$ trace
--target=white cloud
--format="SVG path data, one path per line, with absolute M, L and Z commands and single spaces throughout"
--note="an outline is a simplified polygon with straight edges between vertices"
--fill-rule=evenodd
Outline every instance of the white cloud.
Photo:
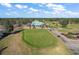
M 29 3 L 65 3 L 63 2 L 68 3 L 79 3 L 79 0 L 0 0 L 1 4 L 3 2 L 8 3 L 6 2 L 17 3 L 26 3 L 24 2 Z
M 10 11 L 6 13 L 4 14 L 11 17 L 12 16 L 16 16 L 20 15 L 16 12 L 14 11 Z
M 23 6 L 23 8 L 28 8 L 28 6 Z
M 63 5 L 59 5 L 50 3 L 49 2 L 46 6 L 53 9 L 54 10 L 61 11 L 65 11 L 66 10 L 64 6 Z
M 52 13 L 52 17 L 79 17 L 78 14 L 79 16 L 79 12 L 75 12 L 74 10 L 74 12 L 70 10 L 66 9 L 64 5 L 56 4 L 49 3 L 45 5 L 47 6 L 47 7 L 52 10 L 50 14 Z
M 51 14 L 53 12 L 51 11 L 41 11 L 44 12 L 46 14 Z
M 8 16 L 12 14 L 8 13 L 6 13 L 7 16 L 8 14 Z
M 65 6 L 57 4 L 48 4 L 45 6 L 49 6 L 47 7 L 52 8 L 53 12 L 52 10 L 52 14 L 54 14 L 59 17 L 78 17 L 79 13 L 79 12 L 74 12 L 65 8 Z
M 60 14 L 68 10 L 62 5 L 49 3 L 45 5 L 50 9 L 52 9 L 52 14 Z
M 79 17 L 78 14 L 79 16 L 79 12 L 75 12 L 66 10 L 67 11 L 61 12 L 57 13 L 59 12 L 52 12 L 52 16 L 55 17 L 60 17 L 69 18 L 73 18 L 71 17 L 75 18 L 73 17 Z
M 39 5 L 40 7 L 44 7 L 48 4 L 46 3 L 40 3 Z
M 23 14 L 27 14 L 27 15 L 30 14 L 30 15 L 32 14 L 33 15 L 36 16 L 37 15 L 42 17 L 42 16 L 48 17 L 51 16 L 51 17 L 79 17 L 78 15 L 79 15 L 79 12 L 74 11 L 66 9 L 65 6 L 60 4 L 52 4 L 52 3 L 40 3 L 40 4 L 38 4 L 39 6 L 44 6 L 41 8 L 40 9 L 34 8 L 33 7 L 28 8 L 29 6 L 28 5 L 22 5 L 22 4 L 15 4 L 15 7 L 19 8 L 19 9 L 27 8 L 27 9 L 24 9 L 22 12 L 24 12 Z M 11 8 L 7 8 L 8 11 L 9 11 L 8 13 L 4 13 L 9 16 L 9 15 L 13 15 L 13 16 L 20 15 L 20 13 L 17 12 L 16 10 L 14 11 Z M 1 3 L 1 5 L 6 6 L 6 7 L 12 7 L 12 5 L 8 3 Z M 43 8 L 43 7 L 45 7 Z M 46 8 L 46 7 L 48 7 Z M 45 8 L 45 9 L 44 9 Z M 48 8 L 48 9 L 47 9 Z M 45 16 L 46 15 L 46 16 Z
M 43 4 L 47 4 L 45 3 L 40 3 Z
M 16 4 L 18 5 L 15 5 L 16 7 L 20 9 L 27 8 L 29 7 L 25 5 Z
M 34 8 L 30 8 L 28 9 L 29 11 L 28 12 L 24 11 L 28 14 L 39 14 L 37 13 L 41 14 L 40 11 L 42 11 Z
M 79 13 L 79 12 L 74 12 L 70 10 L 66 9 L 64 5 L 58 4 L 47 3 L 45 6 L 47 6 L 49 10 L 52 10 L 50 11 L 42 11 L 42 13 L 49 14 L 50 14 L 55 17 L 78 17 Z
M 27 10 L 24 10 L 25 13 Z
M 18 13 L 14 11 L 13 10 L 12 14 L 17 15 L 18 15 Z
M 11 9 L 8 9 L 8 11 L 11 11 Z
M 29 8 L 29 10 L 36 12 L 39 10 L 33 8 Z
M 39 4 L 40 7 L 43 7 L 43 5 Z
M 64 14 L 70 17 L 78 17 L 79 13 L 79 12 L 75 12 L 69 11 L 65 11 Z
M 50 7 L 54 6 L 53 5 L 52 3 L 49 3 L 45 6 Z
M 20 9 L 23 8 L 21 5 L 16 5 L 16 7 Z
M 11 0 L 0 0 L 0 3 L 11 3 L 13 1 Z
M 10 3 L 1 3 L 1 5 L 8 7 L 12 7 Z
M 76 12 L 68 11 L 65 13 L 72 14 L 79 14 L 79 12 Z

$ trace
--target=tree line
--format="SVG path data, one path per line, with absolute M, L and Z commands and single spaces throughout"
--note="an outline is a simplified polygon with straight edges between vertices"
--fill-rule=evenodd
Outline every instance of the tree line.
M 0 24 L 4 24 L 8 21 L 13 24 L 20 23 L 25 24 L 29 22 L 33 22 L 31 21 L 36 20 L 42 21 L 44 20 L 47 21 L 65 21 L 63 22 L 67 21 L 72 24 L 73 23 L 79 23 L 79 18 L 0 18 Z
M 16 24 L 20 25 L 20 26 L 24 24 L 30 23 L 34 20 L 38 20 L 43 22 L 46 21 L 51 21 L 49 22 L 53 21 L 57 21 L 63 26 L 61 27 L 66 27 L 67 24 L 78 24 L 79 22 L 79 18 L 0 18 L 0 25 L 3 25 L 7 28 L 11 30 L 13 30 L 13 26 Z

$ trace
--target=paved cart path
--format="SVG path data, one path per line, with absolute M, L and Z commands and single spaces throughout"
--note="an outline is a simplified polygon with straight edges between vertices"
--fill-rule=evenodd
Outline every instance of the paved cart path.
M 62 40 L 69 49 L 73 51 L 74 54 L 79 54 L 79 40 L 72 40 L 63 35 L 58 31 L 56 30 L 52 30 L 52 32 Z

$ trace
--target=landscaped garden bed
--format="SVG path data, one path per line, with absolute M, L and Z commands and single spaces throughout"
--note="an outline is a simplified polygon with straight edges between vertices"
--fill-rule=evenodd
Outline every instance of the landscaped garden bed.
M 58 31 L 62 33 L 61 34 L 71 39 L 79 39 L 79 26 L 78 28 L 79 24 L 69 24 L 66 28 L 62 28 L 62 29 Z
M 60 33 L 63 35 L 71 39 L 79 39 L 79 33 L 68 32 L 67 34 L 65 33 Z

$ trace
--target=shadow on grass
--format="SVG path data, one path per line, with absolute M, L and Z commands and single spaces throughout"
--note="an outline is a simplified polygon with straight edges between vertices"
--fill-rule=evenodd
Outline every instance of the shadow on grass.
M 10 34 L 15 34 L 20 32 L 24 30 L 18 30 L 13 32 Z
M 0 56 L 4 50 L 8 48 L 9 47 L 3 47 L 5 48 L 1 48 L 0 51 Z
M 12 33 L 4 33 L 4 34 L 0 39 L 1 40 L 11 34 Z
M 15 34 L 21 32 L 23 30 L 16 30 L 18 31 L 14 31 L 11 33 L 4 33 L 4 34 L 0 39 L 1 40 L 8 36 L 12 34 Z

